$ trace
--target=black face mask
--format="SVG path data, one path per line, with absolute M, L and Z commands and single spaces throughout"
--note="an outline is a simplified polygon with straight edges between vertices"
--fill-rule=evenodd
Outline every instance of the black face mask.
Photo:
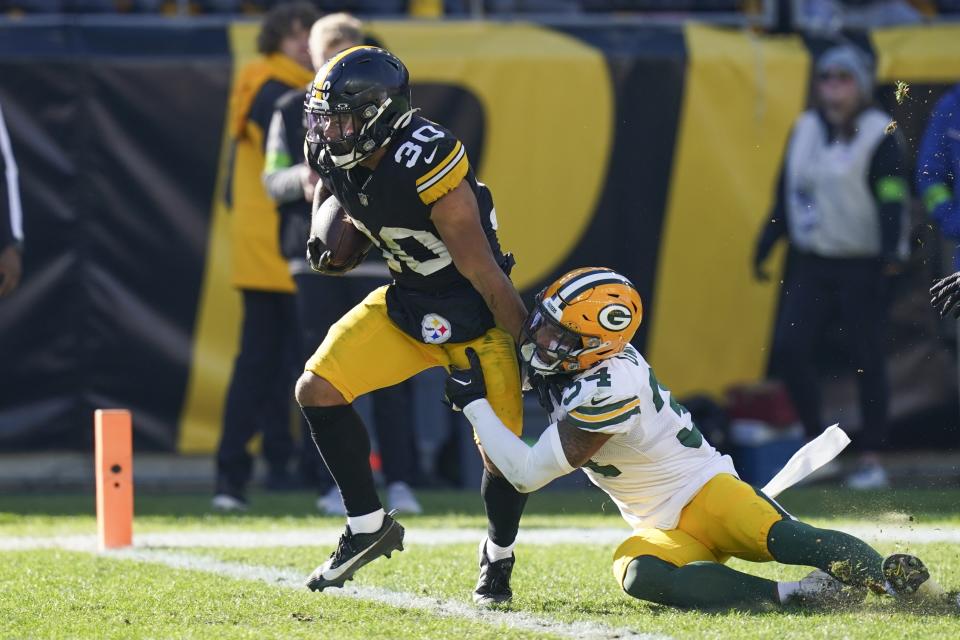
M 525 360 L 536 369 L 543 371 L 562 371 L 560 364 L 564 362 L 576 363 L 577 357 L 573 353 L 583 349 L 583 336 L 563 326 L 546 313 L 539 302 L 528 317 L 523 329 L 524 342 L 521 348 L 521 352 Z

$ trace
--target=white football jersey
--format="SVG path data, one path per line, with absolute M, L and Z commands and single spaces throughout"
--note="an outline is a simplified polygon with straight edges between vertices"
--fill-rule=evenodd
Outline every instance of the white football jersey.
M 582 468 L 592 482 L 605 491 L 618 506 L 623 517 L 634 528 L 676 528 L 682 510 L 705 483 L 719 473 L 736 474 L 732 460 L 712 447 L 697 430 L 688 411 L 674 400 L 669 390 L 659 384 L 651 368 L 637 350 L 628 345 L 624 352 L 601 362 L 575 377 L 573 384 L 565 389 L 561 405 L 550 415 L 553 422 L 564 421 L 585 430 L 613 435 Z

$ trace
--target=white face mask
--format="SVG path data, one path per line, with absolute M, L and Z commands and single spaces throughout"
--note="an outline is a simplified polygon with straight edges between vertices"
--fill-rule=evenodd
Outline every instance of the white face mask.
M 308 113 L 308 140 L 325 145 L 321 156 L 328 158 L 337 167 L 343 169 L 350 169 L 371 155 L 379 148 L 385 147 L 392 141 L 393 133 L 409 124 L 414 114 L 420 109 L 411 109 L 397 119 L 392 128 L 391 135 L 386 137 L 379 145 L 372 146 L 368 149 L 361 150 L 354 146 L 347 154 L 334 154 L 330 152 L 330 147 L 326 143 L 337 139 L 331 136 L 329 140 L 321 133 L 325 130 L 324 125 L 337 124 L 332 129 L 341 132 L 341 139 L 352 134 L 356 125 L 355 121 L 351 120 L 351 127 L 344 127 L 342 122 L 335 122 L 328 116 Z M 358 137 L 362 138 L 392 103 L 392 99 L 388 98 L 377 110 L 375 114 L 359 128 Z M 368 137 L 366 142 L 369 146 L 373 141 Z M 349 132 L 344 131 L 349 128 Z

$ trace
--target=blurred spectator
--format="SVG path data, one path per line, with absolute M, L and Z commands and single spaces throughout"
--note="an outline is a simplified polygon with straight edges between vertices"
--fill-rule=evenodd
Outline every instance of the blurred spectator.
M 277 101 L 268 133 L 263 181 L 268 193 L 277 204 L 284 221 L 281 247 L 297 287 L 296 301 L 302 339 L 301 362 L 305 362 L 324 338 L 330 326 L 377 287 L 389 283 L 388 270 L 383 262 L 370 259 L 363 265 L 339 278 L 320 275 L 310 269 L 305 258 L 306 240 L 309 236 L 311 205 L 318 176 L 311 171 L 303 156 L 305 129 L 303 105 L 306 86 L 289 91 Z M 421 513 L 421 508 L 410 487 L 415 475 L 416 459 L 415 441 L 410 412 L 409 388 L 404 384 L 372 392 L 374 421 L 387 491 L 389 508 L 408 513 Z M 347 14 L 330 14 L 315 22 L 310 31 L 309 46 L 314 66 L 317 70 L 331 57 L 342 50 L 365 43 L 362 22 Z M 312 440 L 308 429 L 303 429 L 303 447 L 301 455 L 301 471 L 322 493 L 316 505 L 327 514 L 346 515 L 342 499 Z
M 23 239 L 22 210 L 19 190 L 18 171 L 1 105 L 0 107 L 0 298 L 9 295 L 17 288 L 22 272 L 21 256 Z
M 906 220 L 907 182 L 904 175 L 902 152 L 896 136 L 885 133 L 892 117 L 871 105 L 873 92 L 872 64 L 863 52 L 851 46 L 839 46 L 826 51 L 816 64 L 815 108 L 802 113 L 793 128 L 781 172 L 775 206 L 757 242 L 754 264 L 758 279 L 766 279 L 763 264 L 776 240 L 787 235 L 790 249 L 772 355 L 775 370 L 785 382 L 810 439 L 824 428 L 814 355 L 834 317 L 838 320 L 850 352 L 849 367 L 857 373 L 862 428 L 855 438 L 864 454 L 860 469 L 847 480 L 853 488 L 886 486 L 887 478 L 874 453 L 886 436 L 888 384 L 885 369 L 885 276 L 898 268 L 906 254 L 903 230 Z
M 263 451 L 269 467 L 268 486 L 281 488 L 287 483 L 287 465 L 293 448 L 290 427 L 290 405 L 299 347 L 293 282 L 279 250 L 277 209 L 263 188 L 260 178 L 264 164 L 265 136 L 277 99 L 292 88 L 305 86 L 312 78 L 308 45 L 309 28 L 319 15 L 310 3 L 279 4 L 266 15 L 256 44 L 262 56 L 241 69 L 232 94 L 230 131 L 234 142 L 228 198 L 231 210 L 232 282 L 242 293 L 244 310 L 241 343 L 228 393 L 223 432 L 217 455 L 217 487 L 212 506 L 225 511 L 246 508 L 245 490 L 252 471 L 252 460 L 245 447 L 257 432 L 263 433 Z
M 960 271 L 960 192 L 956 189 L 957 177 L 960 173 L 960 84 L 958 84 L 935 105 L 919 148 L 916 175 L 916 185 L 929 215 L 937 224 L 942 234 L 956 245 L 953 257 L 953 270 Z
M 928 214 L 938 225 L 943 235 L 958 244 L 953 259 L 953 268 L 960 271 L 960 194 L 956 189 L 956 179 L 960 169 L 960 83 L 937 102 L 932 112 L 918 152 L 916 183 Z
M 831 33 L 836 33 L 845 28 L 881 27 L 919 23 L 923 15 L 907 0 L 803 0 L 795 3 L 799 14 L 799 24 L 808 30 Z

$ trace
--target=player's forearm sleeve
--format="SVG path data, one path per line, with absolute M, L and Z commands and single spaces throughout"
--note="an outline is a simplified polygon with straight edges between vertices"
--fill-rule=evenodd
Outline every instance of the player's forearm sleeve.
M 566 458 L 556 424 L 552 424 L 532 447 L 528 446 L 508 429 L 497 416 L 486 399 L 471 402 L 464 410 L 464 414 L 473 426 L 486 454 L 510 483 L 520 492 L 527 493 L 537 490 L 556 478 L 567 474 L 574 470 Z

